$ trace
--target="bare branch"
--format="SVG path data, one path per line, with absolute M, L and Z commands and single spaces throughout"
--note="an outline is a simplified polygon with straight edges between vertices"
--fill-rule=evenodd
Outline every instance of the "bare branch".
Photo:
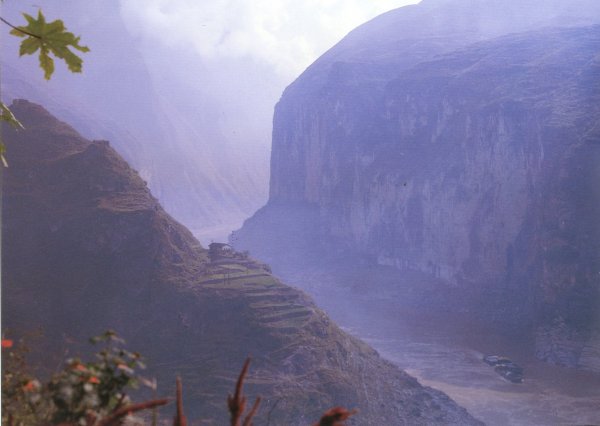
M 252 419 L 255 415 L 258 410 L 259 406 L 261 402 L 261 396 L 257 397 L 253 406 L 251 410 L 245 418 L 242 426 L 252 426 Z
M 16 26 L 15 26 L 6 20 L 4 18 L 0 17 L 0 21 L 1 21 L 10 27 L 17 31 L 18 31 L 23 34 L 39 39 L 41 39 L 42 38 L 38 35 L 31 33 Z
M 171 401 L 167 398 L 161 399 L 148 401 L 141 403 L 124 406 L 98 422 L 96 426 L 115 426 L 119 424 L 118 422 L 121 418 L 126 416 L 132 413 L 156 407 L 165 405 Z
M 176 410 L 177 410 L 173 425 L 176 426 L 187 426 L 187 420 L 184 414 L 183 408 L 182 385 L 181 377 L 177 377 L 176 400 Z
M 232 397 L 231 393 L 228 397 L 228 406 L 230 413 L 231 419 L 230 426 L 241 426 L 241 419 L 246 407 L 247 400 L 243 393 L 243 384 L 249 368 L 250 358 L 248 357 L 245 362 L 238 378 L 236 385 L 235 392 Z M 256 400 L 251 410 L 244 420 L 243 426 L 251 426 L 251 421 L 257 410 L 261 400 L 259 396 Z
M 343 422 L 353 415 L 357 413 L 356 409 L 350 411 L 345 408 L 341 407 L 334 407 L 325 412 L 319 422 L 314 424 L 313 426 L 343 426 L 346 424 Z

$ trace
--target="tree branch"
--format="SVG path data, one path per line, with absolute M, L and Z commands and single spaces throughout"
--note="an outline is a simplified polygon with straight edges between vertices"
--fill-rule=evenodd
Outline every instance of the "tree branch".
M 251 410 L 245 418 L 244 423 L 243 421 L 243 426 L 252 426 L 252 419 L 255 415 L 258 410 L 259 406 L 261 402 L 261 398 L 259 395 L 256 399 L 254 404 Z
M 177 383 L 176 392 L 176 416 L 174 420 L 174 426 L 187 426 L 187 420 L 184 414 L 183 407 L 182 385 L 181 378 L 177 377 L 176 385 Z
M 41 39 L 42 38 L 38 35 L 31 33 L 16 26 L 15 26 L 6 20 L 4 18 L 0 17 L 0 21 L 1 21 L 7 25 L 15 30 L 20 32 L 23 34 L 39 39 Z
M 350 411 L 342 407 L 334 407 L 325 412 L 319 422 L 314 424 L 313 426 L 343 426 L 346 424 L 343 422 L 353 415 L 357 413 L 356 409 Z
M 103 419 L 99 422 L 98 422 L 97 426 L 112 426 L 118 424 L 117 421 L 123 417 L 131 413 L 148 409 L 160 406 L 165 405 L 169 402 L 169 399 L 159 399 L 131 405 L 125 406 L 119 409 Z
M 245 362 L 236 384 L 235 392 L 232 397 L 231 393 L 228 397 L 228 406 L 230 413 L 231 419 L 230 426 L 241 426 L 241 418 L 245 410 L 247 401 L 246 397 L 243 394 L 243 385 L 246 375 L 247 375 L 250 362 L 250 358 L 248 357 Z M 251 410 L 243 421 L 243 426 L 252 426 L 251 422 L 258 409 L 261 399 L 259 396 L 255 402 Z

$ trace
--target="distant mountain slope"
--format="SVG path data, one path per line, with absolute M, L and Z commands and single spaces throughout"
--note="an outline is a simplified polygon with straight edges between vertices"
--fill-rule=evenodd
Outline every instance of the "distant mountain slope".
M 596 218 L 600 216 L 598 131 L 600 96 L 599 74 L 600 26 L 587 24 L 600 23 L 600 3 L 580 0 L 574 3 L 527 1 L 429 1 L 387 13 L 356 29 L 311 66 L 299 79 L 287 88 L 275 111 L 269 203 L 234 234 L 232 241 L 268 262 L 294 269 L 291 260 L 339 251 L 356 254 L 367 262 L 428 274 L 433 282 L 442 282 L 458 296 L 448 309 L 468 311 L 514 335 L 524 331 L 535 341 L 537 356 L 553 362 L 597 370 L 597 362 L 590 361 L 600 341 L 600 234 Z M 292 255 L 281 247 L 299 248 Z
M 176 373 L 184 378 L 187 411 L 192 418 L 214 419 L 215 424 L 225 424 L 225 397 L 245 356 L 252 353 L 254 360 L 247 393 L 264 395 L 264 403 L 258 421 L 263 423 L 270 411 L 272 424 L 306 425 L 332 404 L 360 408 L 355 424 L 367 425 L 396 424 L 480 424 L 440 392 L 420 386 L 417 381 L 384 360 L 365 344 L 343 332 L 301 292 L 284 285 L 267 272 L 266 267 L 240 254 L 207 252 L 185 228 L 171 218 L 151 195 L 143 180 L 117 155 L 107 142 L 86 140 L 37 105 L 20 99 L 11 107 L 27 129 L 23 131 L 3 130 L 11 168 L 3 169 L 2 326 L 11 329 L 14 336 L 41 326 L 45 335 L 40 347 L 46 367 L 63 357 L 65 348 L 73 352 L 81 347 L 68 342 L 80 342 L 110 326 L 124 335 L 131 347 L 147 355 L 152 374 L 158 375 L 161 392 L 171 392 Z
M 226 108 L 219 100 L 207 93 L 206 73 L 188 51 L 186 62 L 172 52 L 157 46 L 150 49 L 128 29 L 120 14 L 120 3 L 115 0 L 91 0 L 84 3 L 72 0 L 58 2 L 42 2 L 41 6 L 49 19 L 62 18 L 71 30 L 82 36 L 82 42 L 91 48 L 91 53 L 84 55 L 84 72 L 78 76 L 67 72 L 63 64 L 57 63 L 56 72 L 50 81 L 45 81 L 33 56 L 18 57 L 18 38 L 6 36 L 0 53 L 2 64 L 2 96 L 9 104 L 11 99 L 25 98 L 42 104 L 57 117 L 68 122 L 87 138 L 111 139 L 115 149 L 135 167 L 168 212 L 206 241 L 225 235 L 263 204 L 267 196 L 269 133 L 259 135 L 225 123 Z M 16 23 L 22 22 L 21 11 L 36 14 L 36 8 L 28 4 L 5 3 L 2 16 Z M 163 61 L 149 62 L 146 52 L 151 52 Z

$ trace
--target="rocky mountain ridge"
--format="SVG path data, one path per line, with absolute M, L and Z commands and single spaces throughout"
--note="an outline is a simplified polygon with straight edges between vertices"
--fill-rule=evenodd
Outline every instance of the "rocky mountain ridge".
M 247 354 L 253 355 L 253 367 L 247 382 L 247 395 L 263 395 L 263 405 L 257 421 L 266 422 L 267 415 L 274 424 L 303 425 L 315 420 L 328 406 L 341 405 L 360 408 L 355 424 L 480 424 L 442 393 L 419 385 L 417 381 L 383 359 L 367 345 L 343 332 L 303 293 L 285 285 L 268 273 L 267 267 L 239 253 L 212 253 L 203 248 L 191 233 L 165 213 L 137 173 L 104 141 L 89 142 L 37 105 L 20 99 L 11 107 L 27 129 L 20 131 L 2 129 L 10 167 L 3 170 L 2 324 L 16 336 L 40 327 L 45 335 L 35 345 L 46 367 L 80 351 L 86 338 L 113 327 L 128 340 L 128 346 L 143 353 L 159 383 L 159 392 L 172 395 L 172 384 L 177 374 L 184 378 L 187 417 L 210 424 L 225 424 L 225 396 L 232 390 L 238 370 Z
M 167 211 L 204 242 L 225 238 L 228 232 L 261 206 L 267 196 L 268 174 L 268 130 L 254 131 L 241 123 L 232 124 L 231 106 L 210 93 L 209 72 L 193 52 L 182 52 L 172 47 L 166 49 L 159 44 L 149 46 L 121 13 L 122 2 L 114 0 L 91 0 L 85 3 L 72 0 L 42 2 L 40 6 L 49 20 L 62 18 L 71 32 L 82 36 L 82 44 L 90 46 L 91 52 L 84 56 L 84 73 L 74 75 L 59 63 L 51 80 L 45 81 L 34 56 L 19 57 L 19 38 L 6 36 L 0 58 L 2 65 L 2 98 L 8 105 L 12 99 L 24 98 L 42 104 L 56 117 L 67 122 L 88 139 L 110 139 L 115 149 L 137 170 Z M 7 3 L 3 5 L 3 17 L 16 24 L 24 21 L 21 12 L 36 15 L 38 6 Z

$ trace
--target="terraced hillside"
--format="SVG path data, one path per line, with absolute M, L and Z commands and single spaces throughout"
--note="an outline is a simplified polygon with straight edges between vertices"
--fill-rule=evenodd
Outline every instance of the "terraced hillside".
M 315 421 L 325 409 L 337 404 L 361 410 L 355 424 L 367 425 L 396 424 L 480 424 L 441 392 L 421 386 L 416 380 L 384 360 L 367 345 L 343 332 L 303 293 L 285 285 L 270 274 L 267 266 L 222 246 L 217 252 L 203 248 L 188 230 L 168 216 L 147 189 L 144 181 L 117 155 L 107 142 L 86 140 L 37 105 L 21 100 L 11 106 L 27 130 L 17 132 L 3 128 L 10 166 L 3 175 L 2 321 L 15 337 L 41 327 L 45 337 L 35 344 L 41 365 L 52 370 L 58 361 L 83 349 L 86 338 L 113 327 L 127 339 L 130 347 L 147 355 L 152 374 L 158 378 L 160 394 L 173 394 L 172 384 L 176 375 L 183 376 L 186 412 L 194 424 L 226 424 L 225 396 L 230 392 L 245 357 L 250 354 L 254 359 L 247 389 L 249 397 L 259 394 L 265 398 L 256 424 L 305 425 Z
M 270 272 L 270 268 L 266 265 L 232 251 L 224 256 L 218 256 L 208 264 L 207 272 L 198 283 L 202 288 L 216 290 L 221 293 L 230 292 L 234 295 L 241 295 L 249 301 L 249 306 L 254 314 L 257 324 L 278 333 L 295 332 L 300 329 L 308 327 L 317 312 L 309 298 L 303 293 L 288 286 L 282 285 Z

